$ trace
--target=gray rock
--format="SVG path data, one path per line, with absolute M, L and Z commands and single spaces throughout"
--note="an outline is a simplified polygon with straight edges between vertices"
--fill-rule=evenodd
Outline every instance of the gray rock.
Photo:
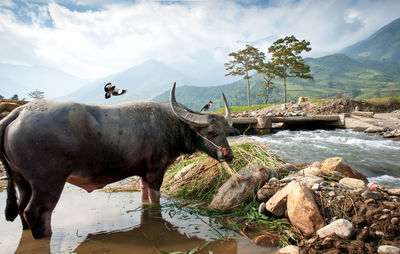
M 366 183 L 365 185 L 364 181 L 354 178 L 345 177 L 340 180 L 339 183 L 351 188 L 358 189 L 365 189 L 366 187 Z
M 378 247 L 378 253 L 381 254 L 400 254 L 400 248 L 390 245 L 382 245 Z
M 259 207 L 258 212 L 260 214 L 264 213 L 266 206 L 265 202 L 262 202 Z
M 313 175 L 311 176 L 307 176 L 300 179 L 300 182 L 304 184 L 308 187 L 310 188 L 315 184 L 319 184 L 325 180 L 321 177 L 313 176 Z
M 300 252 L 300 251 L 299 247 L 293 245 L 289 245 L 285 247 L 275 251 L 270 254 L 299 254 Z
M 322 228 L 317 231 L 317 233 L 320 238 L 324 238 L 333 234 L 335 234 L 341 237 L 342 238 L 348 239 L 352 237 L 354 233 L 354 227 L 351 222 L 345 219 L 339 219 Z
M 372 127 L 368 127 L 364 132 L 368 133 L 372 133 L 383 132 L 384 130 L 384 128 L 382 127 L 374 126 L 370 126 Z
M 379 200 L 383 198 L 383 194 L 381 192 L 375 191 L 370 191 L 368 190 L 364 192 L 360 195 L 366 199 L 370 199 Z
M 214 197 L 209 206 L 210 209 L 214 209 L 223 210 L 236 206 L 240 204 L 244 198 L 252 196 L 253 192 L 259 189 L 267 180 L 269 176 L 269 169 L 266 168 L 260 165 L 256 165 L 248 168 L 243 169 L 238 172 L 239 177 L 232 177 L 221 186 L 217 193 Z

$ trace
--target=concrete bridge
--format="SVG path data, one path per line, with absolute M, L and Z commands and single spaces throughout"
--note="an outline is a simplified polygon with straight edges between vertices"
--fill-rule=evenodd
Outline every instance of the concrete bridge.
M 260 135 L 269 134 L 274 127 L 273 123 L 280 123 L 281 127 L 278 129 L 324 129 L 345 128 L 345 113 L 340 115 L 329 115 L 307 116 L 278 117 L 270 116 L 247 117 L 233 118 L 233 126 L 235 130 L 232 135 L 246 134 L 255 135 Z

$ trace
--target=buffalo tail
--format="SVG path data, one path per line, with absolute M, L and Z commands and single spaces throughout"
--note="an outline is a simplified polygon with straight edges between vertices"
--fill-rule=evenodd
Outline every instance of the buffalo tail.
M 8 178 L 7 195 L 7 199 L 5 211 L 5 216 L 7 221 L 14 221 L 18 214 L 18 208 L 16 194 L 13 177 L 11 173 L 11 170 L 5 157 L 5 148 L 4 140 L 5 130 L 8 125 L 18 117 L 21 110 L 22 110 L 21 106 L 13 111 L 3 119 L 0 122 L 0 159 L 6 171 Z

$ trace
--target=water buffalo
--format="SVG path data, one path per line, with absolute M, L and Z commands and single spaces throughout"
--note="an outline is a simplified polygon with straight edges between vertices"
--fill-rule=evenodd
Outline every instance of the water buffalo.
M 219 160 L 232 161 L 233 155 L 226 137 L 232 123 L 229 107 L 224 96 L 226 116 L 196 113 L 175 101 L 175 83 L 171 90 L 169 103 L 151 102 L 128 102 L 115 105 L 91 105 L 65 101 L 35 100 L 16 109 L 0 122 L 0 157 L 8 175 L 7 202 L 5 212 L 7 220 L 12 221 L 20 214 L 24 230 L 30 228 L 35 239 L 51 235 L 51 216 L 66 182 L 79 186 L 89 192 L 101 188 L 110 183 L 135 175 L 142 177 L 142 202 L 158 203 L 160 196 L 159 190 L 167 167 L 181 154 L 202 151 Z M 18 189 L 18 203 L 16 195 L 15 184 Z

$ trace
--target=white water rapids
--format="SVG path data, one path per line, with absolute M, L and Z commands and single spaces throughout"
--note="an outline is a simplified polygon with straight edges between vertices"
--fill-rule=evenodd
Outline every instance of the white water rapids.
M 367 176 L 369 181 L 388 188 L 400 188 L 400 141 L 393 141 L 389 139 L 385 139 L 375 134 L 369 134 L 347 130 L 330 130 L 302 131 L 294 131 L 284 130 L 271 135 L 259 136 L 251 136 L 252 139 L 270 146 L 273 152 L 281 158 L 288 162 L 295 163 L 310 163 L 323 160 L 330 157 L 343 157 L 350 166 Z

